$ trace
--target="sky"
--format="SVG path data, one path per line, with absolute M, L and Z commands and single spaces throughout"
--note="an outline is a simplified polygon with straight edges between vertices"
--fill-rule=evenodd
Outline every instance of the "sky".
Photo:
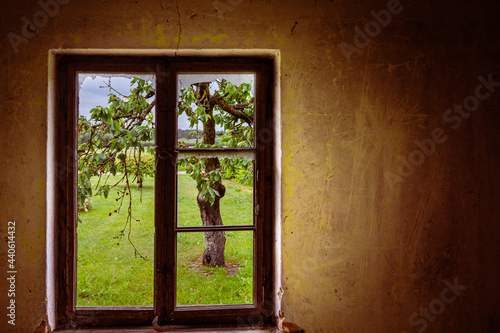
M 102 74 L 78 74 L 80 87 L 79 92 L 79 114 L 84 115 L 89 119 L 91 109 L 97 106 L 102 106 L 104 107 L 108 105 L 108 94 L 111 92 L 106 83 L 110 82 L 112 87 L 125 96 L 130 94 L 130 81 L 133 76 L 138 76 L 147 80 L 153 80 L 154 76 L 150 75 L 130 75 L 111 74 L 107 76 Z M 254 96 L 255 87 L 254 83 L 255 79 L 253 74 L 179 74 L 178 95 L 180 92 L 180 85 L 187 87 L 196 82 L 203 82 L 219 80 L 223 78 L 236 85 L 243 83 L 252 83 L 252 93 Z M 189 123 L 187 117 L 183 114 L 178 119 L 178 129 L 189 129 Z M 216 86 L 214 83 L 211 88 L 212 93 Z M 202 128 L 201 123 L 198 127 Z

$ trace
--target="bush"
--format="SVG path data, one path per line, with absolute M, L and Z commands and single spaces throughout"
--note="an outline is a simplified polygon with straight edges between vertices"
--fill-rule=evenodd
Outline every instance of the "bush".
M 155 156 L 151 154 L 145 152 L 141 153 L 140 158 L 139 170 L 137 170 L 137 165 L 139 161 L 139 156 L 138 151 L 135 155 L 133 154 L 128 154 L 126 158 L 126 164 L 129 174 L 133 175 L 137 178 L 137 182 L 142 187 L 142 180 L 147 177 L 154 177 L 155 163 Z M 119 172 L 124 173 L 125 169 L 123 164 L 120 164 L 117 170 Z
M 222 178 L 225 179 L 235 181 L 241 184 L 245 185 L 249 185 L 253 183 L 253 162 L 245 159 L 229 159 L 225 158 L 227 159 L 222 159 L 221 163 L 224 165 L 222 173 Z

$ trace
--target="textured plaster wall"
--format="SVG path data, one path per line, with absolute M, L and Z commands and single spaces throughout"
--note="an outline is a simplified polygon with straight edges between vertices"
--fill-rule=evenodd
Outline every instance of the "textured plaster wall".
M 499 208 L 500 87 L 479 88 L 481 96 L 490 93 L 470 116 L 443 120 L 446 111 L 475 93 L 479 75 L 499 82 L 499 4 L 495 1 L 400 1 L 288 1 L 280 0 L 172 1 L 73 0 L 59 6 L 37 32 L 15 51 L 6 35 L 11 31 L 22 37 L 23 17 L 30 19 L 42 9 L 36 1 L 3 1 L 0 12 L 2 51 L 0 55 L 0 220 L 2 268 L 0 274 L 0 332 L 33 332 L 42 320 L 47 321 L 46 268 L 46 183 L 48 50 L 61 48 L 204 49 L 279 49 L 281 53 L 281 107 L 283 154 L 282 206 L 283 312 L 287 320 L 301 326 L 307 333 L 354 332 L 498 332 L 500 328 L 500 287 L 498 277 L 500 245 Z M 7 299 L 5 234 L 8 220 L 17 220 L 17 326 L 7 325 L 6 313 Z M 418 153 L 415 141 L 429 140 L 437 127 L 443 129 L 433 152 Z M 379 32 L 371 12 L 389 7 L 394 12 Z M 445 289 L 456 281 L 466 289 L 456 291 L 460 298 Z M 363 40 L 357 31 L 366 27 L 373 30 Z M 403 166 L 411 158 L 418 167 Z M 428 316 L 420 310 L 431 306 Z M 357 43 L 357 51 L 345 57 Z

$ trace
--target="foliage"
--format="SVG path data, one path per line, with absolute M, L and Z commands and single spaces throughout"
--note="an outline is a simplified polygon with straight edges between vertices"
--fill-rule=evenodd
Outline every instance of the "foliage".
M 149 153 L 141 153 L 141 150 L 137 149 L 133 149 L 133 153 L 128 154 L 125 161 L 126 167 L 123 162 L 119 165 L 118 170 L 119 173 L 124 173 L 126 169 L 131 175 L 135 175 L 138 184 L 142 184 L 143 179 L 147 177 L 154 177 L 155 165 L 155 156 Z
M 253 165 L 252 161 L 240 158 L 238 159 L 231 159 L 227 158 L 222 160 L 222 164 L 226 167 L 223 168 L 222 178 L 236 181 L 244 185 L 249 185 L 253 184 Z
M 119 207 L 108 214 L 119 213 L 125 200 L 128 201 L 128 212 L 127 223 L 120 233 L 120 237 L 124 236 L 128 228 L 129 242 L 132 218 L 132 197 L 130 189 L 130 184 L 146 175 L 152 175 L 151 168 L 151 163 L 144 163 L 148 158 L 141 159 L 136 156 L 154 155 L 153 147 L 143 144 L 154 140 L 154 115 L 152 111 L 156 101 L 149 102 L 148 99 L 155 95 L 152 83 L 134 77 L 131 81 L 130 95 L 125 97 L 108 84 L 110 91 L 108 95 L 108 107 L 98 106 L 90 110 L 90 120 L 81 114 L 78 123 L 79 137 L 86 140 L 78 144 L 78 206 L 84 206 L 89 197 L 101 195 L 106 199 L 112 190 L 116 190 Z M 121 172 L 119 179 L 110 182 L 110 175 L 114 176 Z M 89 180 L 93 177 L 98 177 L 98 182 L 94 184 Z M 132 161 L 130 156 L 134 156 Z
M 178 104 L 178 115 L 186 114 L 190 123 L 191 135 L 206 136 L 206 127 L 210 120 L 222 130 L 217 132 L 217 140 L 208 144 L 206 139 L 194 145 L 194 148 L 248 147 L 252 147 L 254 143 L 254 128 L 253 123 L 254 107 L 250 84 L 244 83 L 239 86 L 234 85 L 224 79 L 211 84 L 217 86 L 214 93 L 206 92 L 206 96 L 200 96 L 200 89 L 196 89 L 196 85 L 180 88 L 181 92 Z M 191 176 L 196 182 L 199 193 L 212 204 L 219 194 L 213 185 L 221 180 L 223 174 L 230 179 L 236 178 L 244 183 L 248 183 L 253 180 L 253 171 L 252 164 L 242 159 L 223 159 L 219 169 L 213 170 L 207 170 L 206 165 L 207 158 L 190 157 L 179 161 L 181 165 L 185 166 L 187 174 Z M 236 112 L 229 112 L 228 108 L 235 105 L 240 107 Z M 203 126 L 203 131 L 198 130 L 200 122 Z M 213 112 L 207 113 L 213 107 Z

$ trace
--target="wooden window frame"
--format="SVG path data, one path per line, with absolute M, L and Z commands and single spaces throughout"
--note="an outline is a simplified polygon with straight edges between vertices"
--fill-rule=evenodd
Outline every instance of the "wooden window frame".
M 222 325 L 240 327 L 251 318 L 259 318 L 259 323 L 268 324 L 272 323 L 271 308 L 265 305 L 273 302 L 274 246 L 274 210 L 275 148 L 273 106 L 274 69 L 274 59 L 267 57 L 239 56 L 230 57 L 184 56 L 121 56 L 57 55 L 56 60 L 56 106 L 57 118 L 56 141 L 56 156 L 58 183 L 57 225 L 56 298 L 57 327 L 69 329 L 88 327 L 149 326 L 155 318 L 160 325 L 189 325 L 193 326 Z M 175 306 L 176 257 L 175 252 L 176 236 L 178 231 L 201 232 L 210 227 L 177 227 L 176 222 L 176 166 L 168 159 L 157 159 L 157 176 L 155 182 L 154 306 L 103 307 L 76 307 L 77 195 L 77 103 L 78 73 L 143 73 L 154 74 L 156 78 L 156 143 L 158 151 L 166 151 L 176 157 L 190 148 L 177 148 L 177 118 L 176 109 L 177 75 L 189 73 L 255 73 L 256 80 L 255 129 L 255 148 L 218 148 L 197 149 L 198 152 L 222 152 L 228 154 L 249 151 L 255 155 L 254 191 L 255 213 L 253 226 L 219 226 L 219 230 L 254 230 L 254 255 L 253 304 Z

